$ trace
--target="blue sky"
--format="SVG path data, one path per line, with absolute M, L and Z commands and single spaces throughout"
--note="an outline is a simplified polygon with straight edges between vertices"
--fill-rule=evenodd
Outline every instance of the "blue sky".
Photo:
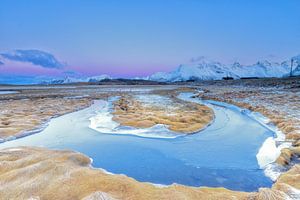
M 264 59 L 280 61 L 300 53 L 300 0 L 230 0 L 154 0 L 148 1 L 126 0 L 7 0 L 1 0 L 0 7 L 0 54 L 18 49 L 29 50 L 34 49 L 51 53 L 59 60 L 68 64 L 64 70 L 77 72 L 86 75 L 107 74 L 118 77 L 124 77 L 145 76 L 157 71 L 170 71 L 180 64 L 189 62 L 193 57 L 203 56 L 226 63 L 237 61 L 248 64 Z M 28 62 L 21 71 L 22 66 L 15 67 L 13 62 L 0 66 L 0 73 L 9 75 L 9 73 L 25 75 L 35 73 L 42 75 L 59 75 L 61 71 L 40 70 L 34 67 L 28 67 Z

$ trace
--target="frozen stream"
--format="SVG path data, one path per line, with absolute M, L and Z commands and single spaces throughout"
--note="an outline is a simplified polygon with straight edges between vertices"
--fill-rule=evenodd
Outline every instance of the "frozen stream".
M 237 110 L 206 102 L 215 112 L 215 120 L 211 125 L 201 132 L 191 135 L 177 137 L 176 133 L 169 132 L 166 128 L 160 126 L 145 130 L 137 130 L 119 127 L 111 122 L 110 113 L 112 106 L 113 97 L 110 102 L 98 100 L 89 108 L 62 116 L 51 120 L 48 127 L 39 133 L 15 140 L 0 144 L 0 148 L 23 146 L 39 146 L 57 149 L 69 149 L 79 151 L 93 158 L 93 166 L 98 167 L 117 174 L 125 174 L 137 180 L 159 184 L 167 184 L 177 183 L 192 186 L 224 187 L 235 190 L 254 191 L 261 187 L 270 187 L 272 182 L 259 167 L 256 156 L 260 148 L 266 139 L 273 136 L 274 132 Z M 189 98 L 190 94 L 181 94 L 179 98 L 199 102 L 200 100 Z

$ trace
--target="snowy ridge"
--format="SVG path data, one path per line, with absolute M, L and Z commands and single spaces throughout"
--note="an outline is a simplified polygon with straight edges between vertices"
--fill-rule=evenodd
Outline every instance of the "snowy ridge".
M 54 79 L 50 81 L 44 82 L 44 84 L 62 84 L 73 83 L 84 82 L 91 83 L 100 81 L 108 79 L 113 79 L 109 76 L 104 74 L 104 75 L 95 76 L 84 78 L 67 77 L 64 78 Z
M 195 62 L 181 65 L 176 69 L 170 72 L 158 72 L 144 79 L 156 81 L 174 82 L 178 81 L 199 80 L 220 80 L 227 77 L 230 77 L 234 79 L 246 78 L 281 77 L 286 76 L 290 74 L 291 61 L 286 61 L 281 63 L 277 63 L 266 61 L 260 61 L 252 65 L 243 65 L 237 62 L 230 65 L 226 65 L 219 62 L 213 61 L 209 61 L 202 59 Z M 300 55 L 292 58 L 294 61 L 294 65 L 293 75 L 300 75 Z

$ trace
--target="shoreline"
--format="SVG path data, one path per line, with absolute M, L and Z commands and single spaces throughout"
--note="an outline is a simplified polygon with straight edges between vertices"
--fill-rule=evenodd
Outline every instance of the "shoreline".
M 264 122 L 259 115 L 258 117 L 256 112 L 250 110 L 245 108 L 242 108 L 233 104 L 229 104 L 216 101 L 212 100 L 204 100 L 204 102 L 206 101 L 215 105 L 221 106 L 225 106 L 226 108 L 233 109 L 240 113 L 245 115 L 268 129 L 274 133 L 273 137 L 268 137 L 262 144 L 256 156 L 260 169 L 264 170 L 266 176 L 268 177 L 274 182 L 277 180 L 281 173 L 284 173 L 284 171 L 278 174 L 276 170 L 276 168 L 272 168 L 274 165 L 280 154 L 281 149 L 285 148 L 289 148 L 292 144 L 291 143 L 284 140 L 280 145 L 276 145 L 275 141 L 276 142 L 279 138 L 281 141 L 283 136 L 285 140 L 285 136 L 274 124 L 270 124 L 271 120 L 260 113 L 257 113 L 260 115 L 265 118 L 268 122 Z M 269 142 L 267 142 L 271 140 L 275 143 L 270 144 L 274 146 L 270 147 L 274 150 L 279 151 L 279 154 L 274 158 L 270 158 L 275 156 L 271 155 L 269 150 L 270 146 Z M 270 161 L 265 162 L 264 159 L 268 159 Z M 269 151 L 267 154 L 266 151 Z M 267 148 L 264 146 L 268 146 Z M 274 152 L 272 152 L 272 154 L 274 154 Z
M 67 114 L 79 111 L 85 109 L 89 107 L 93 104 L 93 100 L 89 100 L 91 101 L 86 106 L 78 108 L 75 108 L 74 110 L 67 112 L 66 112 L 62 114 L 52 116 L 45 121 L 41 123 L 42 124 L 36 126 L 36 127 L 31 130 L 25 130 L 19 133 L 3 138 L 0 137 L 0 144 L 3 143 L 10 141 L 19 139 L 25 137 L 35 134 L 39 134 L 38 133 L 43 131 L 49 124 L 51 120 Z
M 168 131 L 169 130 L 162 125 L 161 127 L 156 126 L 148 128 L 143 128 L 133 129 L 135 128 L 127 129 L 123 129 L 127 127 L 126 126 L 122 126 L 117 122 L 113 120 L 113 100 L 108 100 L 108 101 L 104 103 L 108 103 L 107 107 L 99 112 L 97 110 L 95 115 L 89 118 L 90 123 L 88 127 L 98 132 L 103 134 L 122 135 L 129 135 L 138 137 L 158 139 L 170 139 L 179 137 L 185 135 L 178 134 L 178 135 Z M 155 133 L 155 127 L 164 129 L 168 133 L 165 135 L 160 135 L 157 133 Z M 99 120 L 103 121 L 109 124 L 109 126 L 103 126 L 99 127 L 97 121 L 100 121 Z M 97 104 L 97 100 L 94 100 L 94 105 Z M 117 97 L 110 97 L 114 99 Z
M 253 106 L 249 103 L 237 102 L 232 99 L 224 99 L 224 97 L 220 97 L 220 95 L 216 96 L 214 95 L 216 94 L 211 95 L 207 95 L 207 97 L 205 93 L 199 93 L 197 96 L 204 99 L 204 100 L 221 102 L 226 104 L 230 104 L 248 111 L 248 113 L 257 113 L 262 116 L 269 121 L 268 122 L 265 126 L 270 130 L 276 133 L 276 138 L 277 140 L 274 141 L 281 144 L 277 146 L 279 146 L 285 143 L 285 144 L 289 144 L 291 145 L 284 146 L 284 144 L 282 150 L 287 149 L 289 150 L 288 154 L 290 155 L 285 155 L 286 153 L 285 152 L 281 152 L 281 154 L 276 161 L 278 164 L 287 167 L 291 167 L 290 163 L 294 156 L 293 155 L 293 150 L 292 152 L 293 144 L 294 142 L 300 139 L 300 129 L 295 128 L 291 128 L 294 126 L 290 126 L 289 123 L 282 120 L 278 122 L 274 119 L 274 115 L 268 113 L 269 110 L 267 108 L 263 108 L 263 109 L 259 106 Z M 295 135 L 296 139 L 290 138 L 289 134 L 294 131 L 299 133 L 295 133 Z M 263 120 L 261 121 L 256 119 L 259 123 L 264 124 Z M 261 112 L 262 109 L 265 112 Z M 279 118 L 281 117 L 279 114 Z M 292 129 L 292 131 L 289 130 Z M 299 139 L 296 138 L 298 137 Z
M 107 134 L 133 135 L 134 136 L 145 138 L 162 139 L 172 139 L 198 133 L 204 130 L 210 126 L 214 121 L 215 120 L 215 116 L 216 115 L 212 114 L 212 120 L 210 120 L 210 122 L 200 129 L 196 131 L 188 133 L 181 133 L 170 130 L 169 129 L 167 125 L 163 124 L 156 124 L 150 127 L 145 128 L 126 126 L 123 125 L 114 120 L 114 114 L 113 116 L 114 110 L 114 103 L 117 99 L 117 97 L 113 96 L 111 97 L 113 100 L 107 100 L 108 106 L 108 112 L 99 112 L 94 116 L 90 118 L 89 117 L 90 123 L 89 127 L 94 130 L 100 133 Z M 99 118 L 103 121 L 109 122 L 114 125 L 113 126 L 105 127 L 97 127 L 97 122 Z M 166 133 L 162 135 L 162 132 Z M 98 100 L 94 100 L 93 102 L 97 101 Z
M 220 101 L 205 99 L 206 100 L 197 97 L 198 94 L 195 93 L 191 95 L 190 99 L 194 98 L 199 99 L 203 103 L 227 108 L 245 115 L 256 122 L 265 127 L 273 133 L 273 137 L 268 137 L 261 145 L 259 150 L 256 155 L 257 161 L 259 165 L 260 169 L 264 170 L 265 175 L 271 179 L 273 183 L 277 180 L 281 173 L 284 173 L 284 171 L 278 172 L 278 167 L 275 162 L 280 155 L 280 151 L 284 148 L 288 148 L 292 145 L 291 142 L 285 141 L 278 145 L 277 146 L 275 142 L 285 136 L 274 124 L 270 124 L 271 120 L 260 113 L 255 112 L 245 108 L 242 108 L 236 105 Z M 274 159 L 274 152 L 269 151 L 270 145 L 269 140 L 273 141 L 271 149 L 276 150 L 277 154 Z M 289 169 L 285 169 L 286 172 Z M 264 118 L 264 120 L 261 119 Z M 265 152 L 268 151 L 268 153 Z M 266 147 L 267 144 L 267 149 Z
M 137 129 L 150 128 L 160 124 L 165 126 L 168 130 L 178 134 L 182 134 L 189 135 L 204 129 L 209 124 L 210 124 L 214 117 L 213 111 L 208 107 L 198 103 L 198 104 L 188 101 L 181 101 L 177 98 L 169 95 L 157 95 L 150 94 L 146 95 L 129 95 L 123 96 L 113 102 L 113 120 L 123 126 L 129 126 Z

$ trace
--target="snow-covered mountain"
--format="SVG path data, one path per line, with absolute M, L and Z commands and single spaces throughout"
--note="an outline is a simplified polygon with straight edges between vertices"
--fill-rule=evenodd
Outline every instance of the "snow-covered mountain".
M 209 61 L 202 58 L 187 64 L 183 64 L 179 66 L 174 70 L 170 72 L 159 72 L 155 73 L 150 76 L 143 78 L 136 77 L 132 79 L 135 80 L 141 79 L 154 81 L 165 82 L 187 81 L 192 80 L 220 80 L 226 77 L 230 77 L 234 79 L 257 77 L 259 78 L 270 77 L 285 77 L 290 75 L 291 65 L 291 61 L 293 58 L 293 75 L 300 76 L 300 56 L 295 56 L 288 60 L 281 63 L 270 62 L 266 60 L 264 61 L 260 61 L 252 65 L 243 65 L 237 62 L 227 65 L 214 61 Z M 84 78 L 80 78 L 68 77 L 51 80 L 43 83 L 50 84 L 63 84 L 81 82 L 97 82 L 101 81 L 105 79 L 112 79 L 109 75 L 101 75 L 99 76 L 95 76 Z
M 85 82 L 89 83 L 98 82 L 107 79 L 113 79 L 109 76 L 104 74 L 104 75 L 95 76 L 83 78 L 68 77 L 62 78 L 54 79 L 50 81 L 44 82 L 44 84 L 63 84 L 74 83 Z
M 300 76 L 300 55 L 292 57 L 293 61 L 293 66 L 292 75 L 296 76 Z
M 194 63 L 187 65 L 180 65 L 178 68 L 171 72 L 167 73 L 163 72 L 159 72 L 154 74 L 149 77 L 150 80 L 159 81 L 168 81 L 173 82 L 177 81 L 198 80 L 206 80 L 221 79 L 224 77 L 228 76 L 232 76 L 236 79 L 238 77 L 229 70 L 222 64 L 218 62 L 209 62 L 202 60 L 204 61 L 202 61 L 198 63 Z
M 240 63 L 236 62 L 230 65 L 225 65 L 219 62 L 203 60 L 205 59 L 197 60 L 197 63 L 192 63 L 181 65 L 173 71 L 169 72 L 158 72 L 150 76 L 145 78 L 149 80 L 171 82 L 179 81 L 196 80 L 220 80 L 226 77 L 231 77 L 235 79 L 243 78 L 256 77 L 281 77 L 290 72 L 290 61 L 279 63 L 272 63 L 268 61 L 260 61 L 252 65 L 241 65 Z M 298 62 L 300 65 L 300 56 L 298 57 L 294 57 L 295 59 L 298 58 Z M 300 67 L 298 64 L 299 72 L 300 74 Z M 295 63 L 294 61 L 295 66 L 297 66 Z
M 112 79 L 113 78 L 108 75 L 104 74 L 102 75 L 89 77 L 84 79 L 86 80 L 83 82 L 97 82 L 108 79 Z
M 241 66 L 237 68 L 233 68 L 232 71 L 234 73 L 240 78 L 245 77 L 281 77 L 288 72 L 289 72 L 290 66 L 282 63 L 281 64 L 277 63 L 272 63 L 268 61 L 264 60 L 266 61 L 260 61 L 255 64 L 249 66 L 245 65 L 241 65 Z

